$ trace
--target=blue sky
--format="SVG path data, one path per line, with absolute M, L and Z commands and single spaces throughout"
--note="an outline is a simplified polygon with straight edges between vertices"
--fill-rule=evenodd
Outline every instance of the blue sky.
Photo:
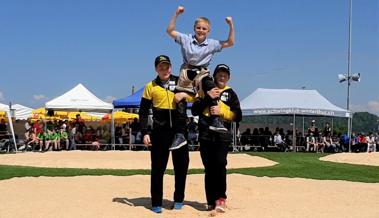
M 179 47 L 165 32 L 167 26 L 178 5 L 184 5 L 185 13 L 180 16 L 177 22 L 177 30 L 186 33 L 192 33 L 193 22 L 198 15 L 208 17 L 212 24 L 211 38 L 223 40 L 227 38 L 228 27 L 224 20 L 225 16 L 232 16 L 235 24 L 236 40 L 235 46 L 215 55 L 210 67 L 212 68 L 219 63 L 226 63 L 231 67 L 232 75 L 231 84 L 242 99 L 258 88 L 269 88 L 316 89 L 329 100 L 340 107 L 346 108 L 346 83 L 339 83 L 336 75 L 347 71 L 348 21 L 348 0 L 289 0 L 203 1 L 194 0 L 182 1 L 163 0 L 159 1 L 73 0 L 57 1 L 46 0 L 24 1 L 16 0 L 10 1 L 0 0 L 0 102 L 6 103 L 10 101 L 32 107 L 42 106 L 47 101 L 64 93 L 79 83 L 83 84 L 100 98 L 109 100 L 130 95 L 133 84 L 137 89 L 155 77 L 153 61 L 158 54 L 166 54 L 171 57 L 176 75 L 182 61 Z M 361 73 L 362 81 L 351 85 L 351 108 L 360 111 L 367 111 L 379 115 L 379 0 L 353 0 L 352 56 L 352 73 Z

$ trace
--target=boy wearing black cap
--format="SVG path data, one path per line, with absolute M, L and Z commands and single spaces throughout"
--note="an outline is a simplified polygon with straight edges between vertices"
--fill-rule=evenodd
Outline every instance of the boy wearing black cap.
M 206 197 L 209 211 L 214 209 L 219 212 L 225 212 L 226 208 L 226 171 L 228 148 L 232 141 L 232 135 L 230 131 L 225 132 L 217 132 L 209 130 L 209 125 L 211 121 L 210 115 L 217 115 L 221 117 L 226 128 L 230 130 L 232 122 L 241 122 L 242 114 L 238 97 L 231 87 L 230 88 L 227 84 L 230 78 L 230 70 L 228 66 L 224 64 L 220 64 L 216 66 L 213 76 L 217 87 L 209 91 L 206 97 L 196 99 L 192 106 L 192 114 L 195 116 L 199 115 L 199 132 L 200 152 L 205 171 L 205 183 Z M 209 102 L 216 98 L 220 99 L 217 105 L 209 107 Z
M 141 130 L 143 137 L 143 143 L 151 147 L 151 189 L 152 211 L 158 213 L 162 213 L 163 185 L 163 177 L 166 169 L 170 151 L 169 148 L 173 140 L 175 132 L 173 120 L 177 118 L 177 112 L 176 105 L 174 101 L 174 91 L 178 80 L 177 76 L 171 75 L 171 63 L 169 57 L 160 54 L 155 60 L 155 69 L 158 75 L 154 80 L 146 84 L 141 100 L 139 114 Z M 175 175 L 174 209 L 180 210 L 183 205 L 186 178 L 188 169 L 189 160 L 188 147 L 184 146 L 172 152 L 172 157 Z M 153 111 L 153 127 L 152 131 L 148 131 L 148 117 L 151 107 Z

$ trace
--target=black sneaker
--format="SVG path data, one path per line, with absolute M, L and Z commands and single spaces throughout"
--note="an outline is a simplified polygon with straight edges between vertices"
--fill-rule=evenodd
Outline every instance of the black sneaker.
M 212 122 L 210 126 L 209 127 L 210 130 L 217 132 L 224 133 L 228 131 L 227 128 L 225 128 L 221 120 L 220 121 L 220 117 L 214 117 L 212 120 Z
M 187 142 L 183 134 L 179 133 L 178 133 L 176 134 L 175 135 L 173 141 L 169 149 L 170 150 L 174 150 L 178 149 L 187 144 Z

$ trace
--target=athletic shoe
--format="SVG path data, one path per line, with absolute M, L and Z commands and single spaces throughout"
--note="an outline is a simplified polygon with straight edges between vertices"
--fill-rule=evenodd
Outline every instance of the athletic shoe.
M 217 132 L 224 133 L 228 131 L 227 128 L 225 128 L 221 120 L 220 121 L 220 117 L 217 116 L 212 119 L 211 124 L 209 127 L 210 130 Z
M 178 149 L 187 144 L 187 142 L 183 134 L 179 133 L 178 133 L 176 134 L 175 135 L 173 141 L 169 149 L 170 150 L 174 150 Z
M 156 213 L 162 213 L 162 207 L 160 206 L 155 206 L 154 208 L 153 206 L 151 210 Z
M 224 213 L 226 210 L 226 199 L 222 198 L 218 198 L 220 199 L 216 200 L 216 204 L 215 209 L 217 212 Z
M 181 210 L 183 206 L 183 203 L 181 202 L 174 202 L 174 204 L 172 208 L 175 210 Z

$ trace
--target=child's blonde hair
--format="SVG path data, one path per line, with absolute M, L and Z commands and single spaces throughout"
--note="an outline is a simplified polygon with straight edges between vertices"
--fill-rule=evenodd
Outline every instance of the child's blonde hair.
M 194 27 L 200 22 L 204 22 L 207 23 L 207 24 L 210 30 L 211 25 L 210 20 L 208 18 L 204 17 L 199 17 L 195 20 Z

